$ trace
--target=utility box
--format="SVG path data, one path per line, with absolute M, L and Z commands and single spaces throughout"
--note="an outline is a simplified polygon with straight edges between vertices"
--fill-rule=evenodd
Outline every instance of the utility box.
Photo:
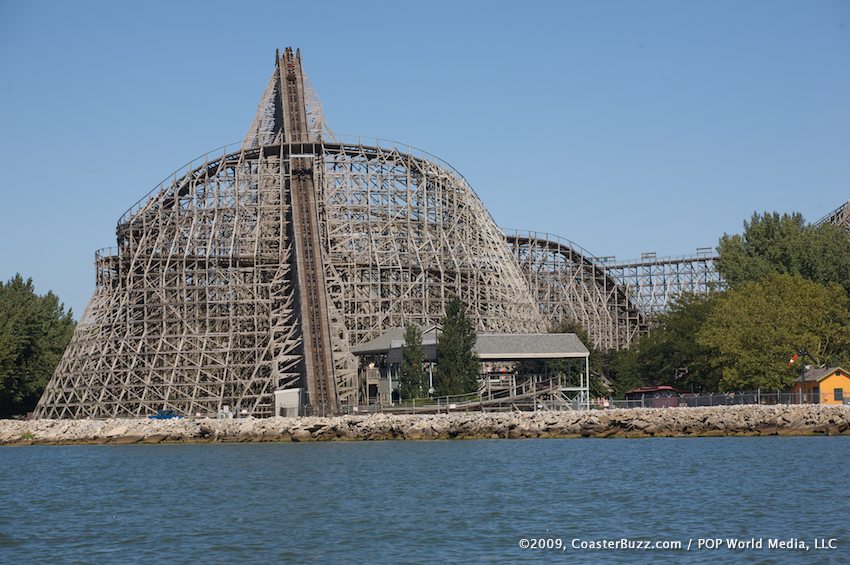
M 303 415 L 303 388 L 293 388 L 289 389 L 275 390 L 274 396 L 275 415 L 285 417 L 295 417 Z

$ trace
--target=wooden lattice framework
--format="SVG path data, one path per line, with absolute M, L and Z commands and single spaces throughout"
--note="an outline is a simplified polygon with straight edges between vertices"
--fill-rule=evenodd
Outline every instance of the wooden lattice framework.
M 166 408 L 185 414 L 215 415 L 225 406 L 252 416 L 272 416 L 274 390 L 298 387 L 307 391 L 308 413 L 336 413 L 363 400 L 351 347 L 409 322 L 428 327 L 441 321 L 447 298 L 459 295 L 480 332 L 538 332 L 567 319 L 579 321 L 599 348 L 622 348 L 649 325 L 642 292 L 630 286 L 624 265 L 614 270 L 569 241 L 529 232 L 504 235 L 464 178 L 450 166 L 430 154 L 392 142 L 334 136 L 325 125 L 320 104 L 301 69 L 300 53 L 277 54 L 275 68 L 246 137 L 240 144 L 207 154 L 177 171 L 128 210 L 117 223 L 117 247 L 96 252 L 96 287 L 69 345 L 35 412 L 37 417 L 70 418 L 140 416 Z M 662 279 L 650 276 L 642 282 L 644 288 Z
M 506 234 L 507 240 L 517 261 L 520 265 L 533 295 L 551 327 L 555 327 L 564 322 L 578 322 L 587 332 L 596 347 L 604 350 L 626 347 L 638 333 L 647 328 L 647 320 L 640 310 L 633 304 L 627 292 L 607 270 L 605 265 L 588 252 L 572 242 L 551 234 L 543 234 L 530 231 L 508 230 Z
M 650 323 L 661 313 L 665 312 L 671 303 L 685 294 L 705 294 L 722 289 L 726 286 L 715 267 L 716 256 L 711 249 L 705 249 L 694 255 L 657 258 L 654 253 L 645 254 L 639 259 L 606 265 L 606 270 L 625 290 L 630 299 L 630 303 L 637 307 Z
M 701 249 L 695 255 L 658 259 L 653 252 L 644 254 L 640 259 L 620 262 L 596 257 L 575 243 L 557 236 L 530 231 L 505 230 L 507 241 L 527 280 L 528 285 L 550 327 L 556 327 L 565 322 L 576 322 L 583 327 L 596 348 L 603 350 L 627 348 L 637 336 L 650 331 L 658 314 L 665 312 L 671 303 L 686 294 L 705 294 L 724 288 L 724 284 L 714 265 L 716 257 L 709 249 Z
M 327 139 L 313 131 L 297 142 L 275 133 L 275 93 L 282 91 L 281 56 L 248 137 L 239 147 L 227 148 L 189 164 L 141 200 L 118 221 L 118 247 L 96 253 L 96 288 L 71 342 L 37 408 L 36 416 L 64 418 L 138 416 L 169 408 L 185 414 L 214 415 L 225 405 L 254 416 L 271 416 L 274 389 L 310 386 L 304 358 L 304 283 L 297 273 L 319 263 L 327 307 L 319 312 L 331 336 L 334 396 L 309 400 L 312 413 L 333 413 L 358 402 L 355 361 L 348 348 L 381 333 L 385 328 L 413 322 L 424 325 L 440 322 L 447 297 L 457 295 L 466 303 L 479 331 L 525 332 L 542 330 L 546 325 L 500 230 L 466 181 L 448 165 L 427 154 L 393 144 Z M 307 177 L 315 188 L 315 234 L 321 253 L 309 266 L 298 265 L 299 234 L 293 223 L 293 188 Z
M 843 229 L 850 235 L 850 201 L 847 201 L 826 215 L 814 224 L 816 225 L 831 224 Z

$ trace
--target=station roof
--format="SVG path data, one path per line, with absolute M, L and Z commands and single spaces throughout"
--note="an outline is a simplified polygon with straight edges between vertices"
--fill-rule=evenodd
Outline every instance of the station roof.
M 585 357 L 589 355 L 589 351 L 576 335 L 571 333 L 538 333 L 534 334 L 478 334 L 474 349 L 481 360 L 543 359 Z
M 401 327 L 397 327 L 389 329 L 379 336 L 369 341 L 351 348 L 352 353 L 356 355 L 375 354 L 386 354 L 392 349 L 402 347 L 405 339 L 405 328 Z M 422 332 L 422 341 L 425 346 L 436 343 L 437 326 L 431 326 L 427 328 L 419 328 Z
M 477 335 L 474 351 L 482 361 L 493 360 L 580 358 L 589 356 L 589 350 L 573 333 L 539 333 L 529 334 L 483 333 Z M 404 343 L 405 328 L 391 328 L 373 340 L 353 347 L 352 351 L 355 355 L 378 354 L 390 354 L 392 350 L 400 350 Z M 436 344 L 438 328 L 433 326 L 422 330 L 423 346 L 428 349 Z

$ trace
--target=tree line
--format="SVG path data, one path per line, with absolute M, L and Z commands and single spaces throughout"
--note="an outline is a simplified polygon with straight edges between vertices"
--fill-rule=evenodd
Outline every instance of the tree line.
M 715 392 L 763 389 L 786 390 L 800 374 L 799 363 L 789 365 L 788 360 L 799 350 L 807 351 L 817 365 L 850 367 L 850 239 L 841 228 L 827 224 L 817 226 L 806 223 L 800 214 L 773 213 L 754 214 L 744 225 L 743 234 L 725 235 L 719 241 L 716 266 L 727 287 L 706 295 L 685 295 L 657 320 L 654 328 L 648 335 L 640 337 L 628 350 L 613 352 L 604 359 L 605 368 L 619 395 L 632 387 L 650 384 L 667 384 L 693 392 Z
M 54 293 L 50 292 L 44 295 L 37 295 L 31 278 L 26 280 L 18 274 L 7 282 L 0 284 L 0 418 L 23 415 L 34 409 L 43 391 L 71 338 L 75 325 L 71 310 L 67 310 Z

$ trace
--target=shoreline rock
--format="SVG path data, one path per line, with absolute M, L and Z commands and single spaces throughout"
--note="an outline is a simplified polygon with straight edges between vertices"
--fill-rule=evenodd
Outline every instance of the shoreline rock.
M 0 420 L 0 445 L 150 444 L 173 443 L 265 442 L 354 441 L 474 439 L 694 437 L 788 435 L 850 435 L 850 406 L 804 405 L 742 405 L 698 408 L 643 408 L 560 412 L 504 413 L 464 412 L 434 415 L 397 415 L 384 413 L 330 417 L 319 417 L 218 420 L 214 419 L 155 420 L 146 418 L 93 420 Z

